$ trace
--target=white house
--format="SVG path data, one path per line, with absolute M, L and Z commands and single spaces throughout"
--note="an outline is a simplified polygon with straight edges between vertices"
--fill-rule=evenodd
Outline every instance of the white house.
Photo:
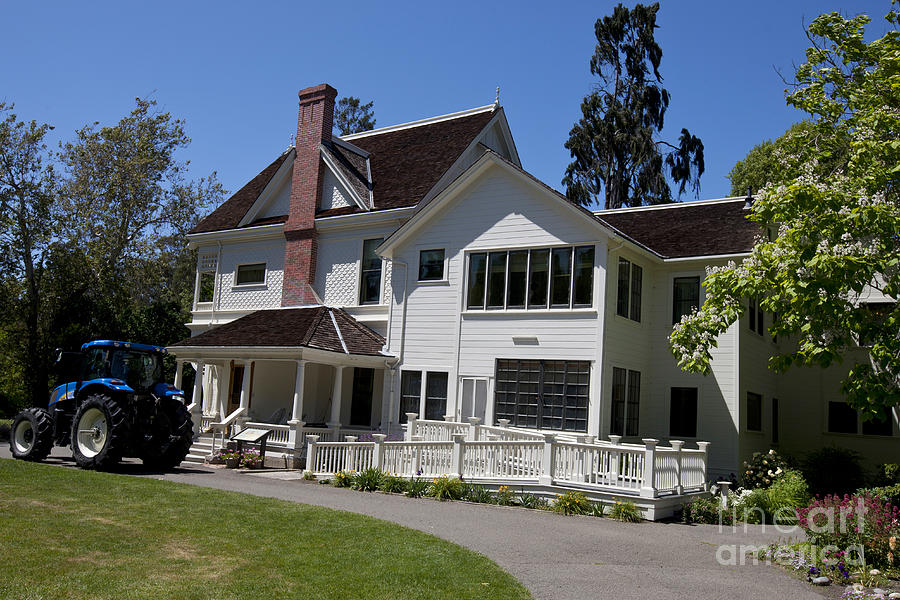
M 658 440 L 680 450 L 710 441 L 706 468 L 711 478 L 735 473 L 750 453 L 775 447 L 792 454 L 831 444 L 859 450 L 872 462 L 895 461 L 900 452 L 897 408 L 884 423 L 860 424 L 839 393 L 840 369 L 796 369 L 779 376 L 765 364 L 779 343 L 766 330 L 771 318 L 749 301 L 747 314 L 718 339 L 711 376 L 680 372 L 666 342 L 674 322 L 702 301 L 705 268 L 745 257 L 762 230 L 748 219 L 743 198 L 594 212 L 575 205 L 522 169 L 503 109 L 498 104 L 342 137 L 331 135 L 335 89 L 322 85 L 301 91 L 297 142 L 206 218 L 188 236 L 198 253 L 197 286 L 190 338 L 169 348 L 179 359 L 201 369 L 194 394 L 198 423 L 217 430 L 250 424 L 273 431 L 269 446 L 293 453 L 311 433 L 321 441 L 374 432 L 398 435 L 411 412 L 427 423 L 473 421 L 521 432 L 521 440 L 551 431 L 571 440 L 647 443 L 648 453 Z

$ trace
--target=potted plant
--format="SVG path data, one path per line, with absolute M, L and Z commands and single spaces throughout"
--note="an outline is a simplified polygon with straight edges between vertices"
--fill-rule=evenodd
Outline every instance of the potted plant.
M 237 468 L 241 462 L 241 454 L 235 450 L 227 449 L 221 449 L 218 454 L 218 458 L 225 463 L 226 468 Z
M 241 466 L 250 469 L 259 469 L 263 467 L 264 461 L 264 457 L 254 450 L 250 450 L 245 452 L 241 458 Z

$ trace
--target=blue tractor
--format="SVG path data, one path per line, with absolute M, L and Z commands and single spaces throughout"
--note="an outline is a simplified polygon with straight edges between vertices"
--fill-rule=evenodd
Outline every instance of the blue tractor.
M 119 341 L 98 340 L 84 344 L 78 353 L 58 352 L 57 365 L 65 382 L 52 390 L 47 409 L 30 408 L 18 413 L 13 423 L 10 442 L 13 457 L 24 460 L 41 461 L 47 457 L 53 445 L 70 446 L 76 463 L 84 469 L 106 469 L 115 465 L 124 457 L 139 457 L 149 468 L 165 470 L 178 466 L 188 454 L 193 438 L 192 419 L 185 405 L 183 392 L 163 380 L 163 358 L 167 351 L 163 347 Z

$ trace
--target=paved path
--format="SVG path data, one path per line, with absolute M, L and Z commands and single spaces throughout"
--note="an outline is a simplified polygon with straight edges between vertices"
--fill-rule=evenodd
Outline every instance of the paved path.
M 488 556 L 521 581 L 538 600 L 569 600 L 611 598 L 616 600 L 703 599 L 742 600 L 821 599 L 818 590 L 781 572 L 778 568 L 764 565 L 721 566 L 715 558 L 720 545 L 762 544 L 785 537 L 768 527 L 765 533 L 755 526 L 747 534 L 727 528 L 721 533 L 716 526 L 688 526 L 671 523 L 630 524 L 590 517 L 567 517 L 547 512 L 455 502 L 441 502 L 375 493 L 364 493 L 301 481 L 297 474 L 281 472 L 259 474 L 190 466 L 168 474 L 146 473 L 137 463 L 124 463 L 118 472 L 317 505 L 369 515 L 436 535 Z M 73 467 L 69 451 L 57 447 L 48 462 Z M 7 444 L 0 446 L 0 458 L 10 457 Z

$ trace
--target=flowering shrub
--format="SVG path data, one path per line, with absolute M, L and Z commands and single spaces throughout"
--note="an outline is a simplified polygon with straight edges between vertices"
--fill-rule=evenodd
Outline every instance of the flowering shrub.
M 806 507 L 798 510 L 799 526 L 803 528 L 810 542 L 821 547 L 833 546 L 846 552 L 862 550 L 865 563 L 876 566 L 894 566 L 898 564 L 898 537 L 900 533 L 900 508 L 871 495 L 861 495 L 827 496 L 823 499 L 816 499 Z
M 781 475 L 789 468 L 786 459 L 771 449 L 766 453 L 755 452 L 749 461 L 744 462 L 741 477 L 742 486 L 749 489 L 768 488 Z
M 554 511 L 566 515 L 574 514 L 581 515 L 589 514 L 591 510 L 591 502 L 582 492 L 567 492 L 556 496 L 556 499 L 552 506 Z
M 466 496 L 468 486 L 458 478 L 454 477 L 441 476 L 441 477 L 433 479 L 428 490 L 428 495 L 439 500 L 459 500 Z
M 224 448 L 219 450 L 215 457 L 223 461 L 227 460 L 240 459 L 241 455 L 237 450 Z
M 503 506 L 508 506 L 514 504 L 515 497 L 512 491 L 505 485 L 501 485 L 498 489 L 495 498 L 496 504 Z
M 242 467 L 253 469 L 262 467 L 264 463 L 264 457 L 254 450 L 248 450 L 242 454 L 240 463 Z
M 721 503 L 717 497 L 709 498 L 697 498 L 683 507 L 682 520 L 687 523 L 710 524 L 718 524 L 722 519 L 722 524 L 729 525 L 732 523 L 732 511 L 721 511 Z
M 355 472 L 342 470 L 334 474 L 334 479 L 333 477 L 332 483 L 335 487 L 348 488 L 352 486 L 353 481 Z
M 642 515 L 640 510 L 632 501 L 628 501 L 624 502 L 616 502 L 611 506 L 610 517 L 619 521 L 635 523 L 642 521 Z

